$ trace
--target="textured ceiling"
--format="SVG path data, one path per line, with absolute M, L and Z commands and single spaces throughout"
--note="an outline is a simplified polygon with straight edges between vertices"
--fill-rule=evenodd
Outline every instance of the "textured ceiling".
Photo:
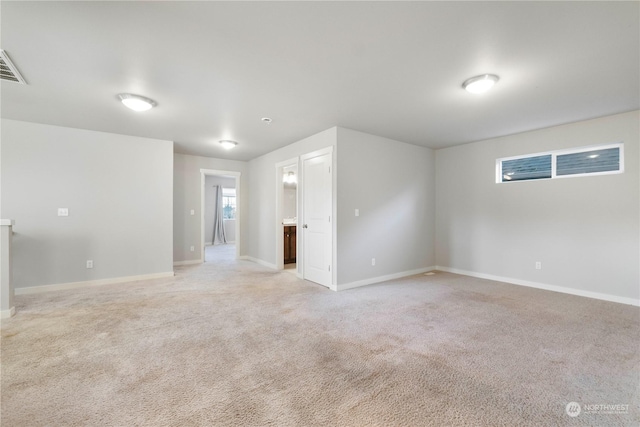
M 640 11 L 638 2 L 81 2 L 2 2 L 1 6 L 1 43 L 29 84 L 1 83 L 2 117 L 174 141 L 177 152 L 240 160 L 250 159 L 336 125 L 433 148 L 443 147 L 621 112 L 640 109 Z M 496 73 L 501 79 L 492 91 L 479 97 L 461 90 L 463 80 L 481 73 Z M 158 101 L 158 107 L 145 113 L 133 113 L 116 100 L 120 92 L 138 93 Z M 240 143 L 233 151 L 223 150 L 216 141 L 230 138 Z M 269 126 L 260 120 L 266 116 L 274 120 Z

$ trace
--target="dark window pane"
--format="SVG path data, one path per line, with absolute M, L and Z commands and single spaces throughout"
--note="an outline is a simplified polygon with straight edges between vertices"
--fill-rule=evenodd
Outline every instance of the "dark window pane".
M 533 180 L 538 179 L 551 178 L 552 170 L 551 163 L 552 159 L 552 155 L 544 155 L 540 156 L 531 157 L 502 161 L 502 182 L 507 182 L 525 180 Z
M 620 168 L 620 149 L 617 147 L 614 148 L 604 149 L 585 152 L 557 155 L 556 176 L 567 175 L 593 173 L 611 171 L 618 171 Z

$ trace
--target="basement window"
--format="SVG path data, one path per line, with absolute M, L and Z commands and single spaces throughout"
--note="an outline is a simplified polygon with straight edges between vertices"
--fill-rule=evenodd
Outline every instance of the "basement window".
M 496 182 L 501 183 L 521 181 L 597 175 L 622 173 L 624 169 L 623 164 L 623 142 L 598 146 L 554 151 L 521 156 L 497 159 L 496 164 Z

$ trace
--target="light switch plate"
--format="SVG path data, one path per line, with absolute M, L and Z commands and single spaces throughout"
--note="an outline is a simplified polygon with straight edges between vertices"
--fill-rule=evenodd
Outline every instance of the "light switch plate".
M 69 216 L 69 209 L 67 208 L 58 208 L 58 216 Z

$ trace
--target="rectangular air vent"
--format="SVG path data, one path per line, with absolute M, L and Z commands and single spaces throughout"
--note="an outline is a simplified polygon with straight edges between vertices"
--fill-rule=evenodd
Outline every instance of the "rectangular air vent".
M 4 50 L 0 50 L 0 79 L 5 80 L 16 82 L 22 84 L 26 84 L 26 82 L 10 59 L 7 54 Z

